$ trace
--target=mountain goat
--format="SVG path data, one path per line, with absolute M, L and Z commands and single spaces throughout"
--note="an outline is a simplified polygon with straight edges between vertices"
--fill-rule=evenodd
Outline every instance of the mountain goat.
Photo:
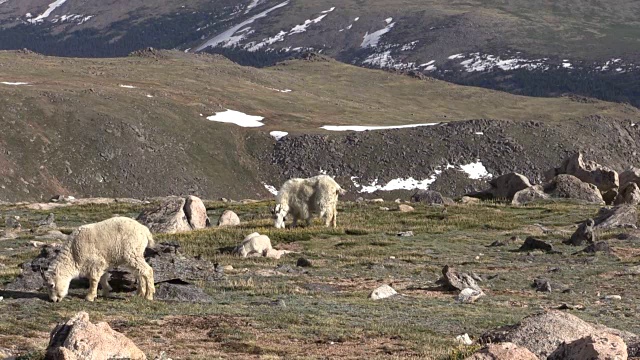
M 42 274 L 49 293 L 49 298 L 54 302 L 60 302 L 67 294 L 71 280 L 80 276 L 89 278 L 90 284 L 89 292 L 86 296 L 86 300 L 93 301 L 97 296 L 97 290 L 98 282 L 102 287 L 102 295 L 106 297 L 111 289 L 108 283 L 109 277 L 107 269 L 121 265 L 131 269 L 138 277 L 138 295 L 152 301 L 155 292 L 153 270 L 145 261 L 144 254 L 145 248 L 154 246 L 154 241 L 148 228 L 132 219 L 124 217 L 115 217 L 104 221 L 79 227 L 71 236 L 70 242 L 66 243 L 47 271 Z
M 304 219 L 309 226 L 312 214 L 318 214 L 321 218 L 325 217 L 325 226 L 329 227 L 331 224 L 335 229 L 337 212 L 336 207 L 339 195 L 345 194 L 345 191 L 336 183 L 334 179 L 327 175 L 320 175 L 306 179 L 296 178 L 286 181 L 280 189 L 277 195 L 275 208 L 273 210 L 276 228 L 285 228 L 285 217 L 290 213 L 293 217 L 292 227 L 297 226 L 298 219 Z

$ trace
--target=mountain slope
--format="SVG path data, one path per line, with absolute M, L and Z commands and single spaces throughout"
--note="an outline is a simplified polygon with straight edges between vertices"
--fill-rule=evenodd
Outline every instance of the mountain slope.
M 80 59 L 56 58 L 22 52 L 0 52 L 0 127 L 0 200 L 41 199 L 59 193 L 81 196 L 129 196 L 136 197 L 191 193 L 210 198 L 221 196 L 239 198 L 269 196 L 264 184 L 277 186 L 287 177 L 328 171 L 356 193 L 361 190 L 350 181 L 356 175 L 364 185 L 378 178 L 381 183 L 399 177 L 430 178 L 437 168 L 448 164 L 456 167 L 480 160 L 493 175 L 517 166 L 535 178 L 538 171 L 555 164 L 569 151 L 599 143 L 614 143 L 587 152 L 606 157 L 617 167 L 632 163 L 633 141 L 622 151 L 620 139 L 637 136 L 633 123 L 640 119 L 640 110 L 629 106 L 575 97 L 551 98 L 529 98 L 476 88 L 458 86 L 431 79 L 424 80 L 350 66 L 317 55 L 263 69 L 239 66 L 219 56 L 185 54 L 181 52 L 145 51 L 131 57 L 114 59 Z M 358 134 L 321 130 L 322 125 L 402 125 L 442 123 L 442 125 Z M 534 156 L 541 141 L 550 136 L 558 143 L 537 156 L 535 166 L 504 158 L 511 155 L 496 153 L 512 142 Z M 206 120 L 210 116 L 228 109 L 264 118 L 262 127 L 248 128 Z M 488 128 L 501 129 L 500 121 L 507 121 L 511 134 L 498 134 L 494 137 L 473 137 L 483 130 L 465 120 L 490 117 Z M 290 133 L 278 142 L 269 133 L 280 130 Z M 342 144 L 356 144 L 357 149 L 345 148 L 344 156 L 335 156 Z M 468 184 L 462 183 L 449 193 L 458 195 Z M 380 159 L 394 162 L 393 166 L 380 167 Z M 527 140 L 536 131 L 535 142 Z M 595 126 L 581 130 L 584 123 Z

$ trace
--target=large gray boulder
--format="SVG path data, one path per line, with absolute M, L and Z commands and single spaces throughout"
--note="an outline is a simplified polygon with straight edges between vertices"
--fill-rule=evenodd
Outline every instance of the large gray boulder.
M 163 233 L 172 234 L 180 232 L 192 231 L 192 229 L 185 214 L 184 209 L 186 201 L 184 198 L 174 197 L 169 197 L 156 206 L 144 211 L 138 216 L 137 221 L 148 227 L 152 233 Z
M 620 188 L 618 193 L 613 202 L 614 205 L 627 204 L 632 205 L 636 205 L 640 204 L 640 189 L 635 182 L 628 182 Z
M 531 187 L 531 183 L 527 177 L 521 174 L 515 173 L 508 173 L 491 180 L 490 183 L 491 188 L 488 190 L 494 196 L 492 198 L 512 200 L 515 194 L 520 191 Z
M 627 169 L 621 173 L 619 175 L 619 183 L 620 185 L 624 185 L 628 183 L 635 183 L 639 185 L 640 185 L 640 168 L 634 167 L 632 166 Z
M 595 224 L 594 228 L 614 228 L 627 227 L 636 228 L 638 219 L 636 207 L 631 205 L 620 205 L 610 208 L 602 207 L 594 219 Z
M 565 174 L 561 174 L 556 177 L 544 187 L 545 193 L 549 194 L 553 197 L 558 198 L 566 198 L 585 201 L 591 203 L 600 204 L 604 205 L 605 203 L 600 192 L 596 186 L 592 184 L 584 182 L 572 175 Z
M 541 359 L 547 359 L 562 343 L 570 343 L 587 336 L 609 333 L 631 339 L 636 337 L 632 334 L 625 334 L 617 330 L 599 326 L 592 325 L 571 314 L 555 310 L 551 310 L 541 313 L 525 317 L 520 323 L 501 327 L 483 334 L 479 341 L 483 343 L 492 343 L 509 342 L 528 349 Z
M 205 206 L 201 199 L 195 196 L 188 196 L 185 200 L 184 212 L 190 225 L 192 229 L 196 230 L 205 228 L 210 226 L 210 220 L 207 214 L 207 211 Z
M 609 168 L 596 163 L 592 161 L 585 161 L 583 157 L 582 153 L 575 153 L 563 161 L 559 168 L 549 170 L 545 175 L 548 181 L 556 177 L 561 174 L 567 174 L 572 175 L 584 182 L 594 185 L 603 193 L 615 188 L 619 187 L 619 178 L 617 172 Z
M 441 193 L 433 190 L 417 190 L 411 197 L 411 202 L 416 202 L 423 203 L 429 205 L 450 205 L 454 203 L 452 199 L 444 197 Z

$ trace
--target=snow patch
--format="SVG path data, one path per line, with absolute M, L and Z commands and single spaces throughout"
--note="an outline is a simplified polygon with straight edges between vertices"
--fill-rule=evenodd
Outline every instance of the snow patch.
M 0 84 L 16 86 L 25 85 L 29 85 L 29 83 L 25 82 L 0 82 Z
M 254 45 L 251 45 L 247 50 L 251 52 L 252 52 L 256 51 L 265 46 L 270 45 L 276 42 L 284 41 L 284 37 L 285 37 L 287 33 L 283 31 L 280 31 L 279 33 L 274 36 L 269 38 L 263 39 L 263 41 Z M 240 35 L 238 40 L 234 42 L 234 44 L 236 43 L 244 37 Z
M 540 69 L 546 70 L 549 67 L 544 63 L 544 59 L 528 60 L 519 58 L 503 59 L 498 56 L 488 54 L 472 53 L 470 58 L 459 63 L 464 67 L 466 72 L 482 72 L 491 70 L 497 68 L 507 71 L 508 70 L 514 70 L 522 68 L 529 70 Z
M 388 24 L 389 24 L 394 20 L 392 19 L 394 18 L 390 17 L 386 19 L 385 18 L 385 22 Z
M 289 35 L 291 35 L 305 32 L 310 25 L 313 24 L 318 23 L 328 15 L 325 14 L 311 20 L 309 19 L 305 20 L 304 24 L 298 25 L 297 25 L 293 28 L 290 30 Z
M 354 22 L 355 22 L 359 21 L 360 17 L 356 17 L 354 20 Z
M 482 132 L 476 132 L 473 134 L 480 135 L 484 135 L 484 133 Z
M 154 96 L 150 94 L 147 94 L 146 97 L 151 98 L 155 97 Z
M 483 165 L 479 159 L 475 163 L 471 163 L 466 165 L 460 165 L 460 167 L 463 172 L 467 173 L 470 179 L 474 179 L 479 180 L 479 179 L 488 178 L 492 177 L 492 176 Z
M 429 66 L 435 64 L 436 60 L 432 60 L 428 62 L 423 64 L 419 65 L 419 67 L 424 67 Z
M 54 10 L 62 5 L 67 1 L 65 0 L 57 0 L 50 4 L 49 3 L 48 9 L 44 12 L 35 18 L 31 19 L 28 19 L 28 22 L 35 24 L 40 23 L 51 14 Z
M 361 193 L 372 193 L 376 191 L 410 190 L 417 189 L 428 189 L 431 184 L 436 181 L 437 175 L 433 175 L 427 179 L 421 180 L 416 180 L 412 177 L 406 178 L 407 179 L 400 178 L 391 180 L 385 185 L 378 184 L 378 179 L 374 180 L 370 185 L 363 185 L 359 191 Z M 354 181 L 354 185 L 356 184 Z
M 448 59 L 452 60 L 462 58 L 464 58 L 464 55 L 462 54 L 456 54 L 449 56 Z
M 7 2 L 9 0 L 0 0 L 0 5 L 1 5 Z
M 262 0 L 252 0 L 250 4 L 247 7 L 244 13 L 246 14 L 250 12 L 250 11 L 258 5 L 259 5 Z
M 130 85 L 128 85 L 120 84 L 119 87 L 124 88 L 131 88 L 129 89 L 137 88 L 137 87 Z
M 388 23 L 388 25 L 384 28 L 376 31 L 370 34 L 368 32 L 364 35 L 363 40 L 361 44 L 361 48 L 377 47 L 380 40 L 381 36 L 389 32 L 395 25 L 395 23 Z
M 269 89 L 277 92 L 286 93 L 292 92 L 293 91 L 289 89 L 279 90 L 281 89 L 271 88 L 267 88 Z
M 336 8 L 337 7 L 333 7 L 328 10 L 326 10 L 321 12 L 322 14 L 326 14 L 331 12 L 335 10 Z
M 394 126 L 371 126 L 349 125 L 340 126 L 338 125 L 329 125 L 323 126 L 320 128 L 330 131 L 358 131 L 356 132 L 371 130 L 381 130 L 392 129 L 411 128 L 417 127 L 432 126 L 440 124 L 438 123 L 425 123 L 423 124 L 396 125 Z
M 259 127 L 265 125 L 261 122 L 265 117 L 258 116 L 248 115 L 244 113 L 237 111 L 227 109 L 227 110 L 223 112 L 219 112 L 214 115 L 207 117 L 208 120 L 213 121 L 225 123 L 232 123 L 242 127 Z
M 239 30 L 248 25 L 252 23 L 256 20 L 267 16 L 271 12 L 275 10 L 285 6 L 289 4 L 290 0 L 286 1 L 278 4 L 258 14 L 253 16 L 247 20 L 237 25 L 236 25 L 212 38 L 196 49 L 196 51 L 200 51 L 208 47 L 214 47 L 222 43 L 229 41 L 234 34 Z
M 272 136 L 277 140 L 279 140 L 284 137 L 288 135 L 288 132 L 278 131 L 271 131 L 270 134 Z

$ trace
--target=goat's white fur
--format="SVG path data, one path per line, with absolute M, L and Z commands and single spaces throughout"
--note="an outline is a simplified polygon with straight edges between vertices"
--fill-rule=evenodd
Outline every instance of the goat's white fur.
M 138 295 L 152 300 L 155 292 L 153 270 L 146 262 L 144 258 L 145 248 L 155 246 L 151 233 L 147 227 L 130 218 L 122 217 L 115 217 L 104 221 L 79 227 L 72 235 L 50 267 L 43 275 L 49 294 L 50 299 L 55 302 L 61 301 L 67 294 L 71 280 L 78 277 L 87 277 L 90 282 L 89 292 L 86 296 L 86 300 L 93 301 L 97 296 L 97 285 L 101 284 L 103 297 L 107 295 L 111 289 L 108 283 L 109 279 L 108 269 L 118 266 L 124 266 L 132 270 L 138 278 Z
M 301 219 L 305 220 L 307 225 L 310 225 L 312 215 L 316 214 L 325 219 L 325 226 L 330 226 L 336 227 L 336 219 L 337 213 L 336 208 L 338 200 L 338 196 L 346 192 L 337 184 L 333 178 L 327 175 L 320 175 L 306 179 L 298 178 L 290 179 L 283 184 L 278 193 L 274 210 L 275 224 L 276 228 L 285 228 L 285 217 L 290 214 L 293 218 L 292 227 L 297 226 L 297 222 Z

